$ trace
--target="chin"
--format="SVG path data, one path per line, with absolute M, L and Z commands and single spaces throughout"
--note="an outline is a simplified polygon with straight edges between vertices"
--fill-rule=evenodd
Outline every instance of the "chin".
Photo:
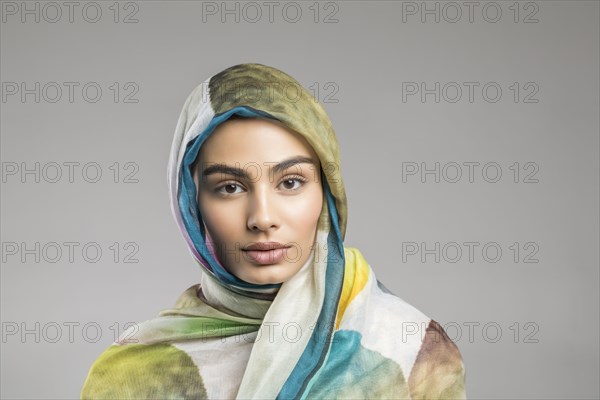
M 278 273 L 266 273 L 261 275 L 256 275 L 248 277 L 247 281 L 252 283 L 259 284 L 275 284 L 282 283 L 290 278 L 282 275 Z M 268 268 L 268 266 L 262 266 L 259 268 Z M 267 272 L 266 270 L 261 272 Z
M 285 279 L 278 277 L 269 277 L 267 278 L 259 278 L 255 279 L 256 283 L 259 284 L 273 284 L 282 283 Z

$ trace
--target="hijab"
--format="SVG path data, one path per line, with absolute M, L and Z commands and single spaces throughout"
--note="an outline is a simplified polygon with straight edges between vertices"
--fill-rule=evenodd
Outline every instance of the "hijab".
M 93 363 L 81 393 L 81 398 L 287 399 L 322 398 L 465 398 L 465 370 L 460 352 L 439 324 L 385 288 L 358 249 L 344 246 L 348 209 L 344 184 L 341 176 L 339 147 L 332 124 L 324 109 L 298 81 L 277 68 L 255 63 L 232 66 L 210 77 L 196 87 L 186 100 L 177 122 L 168 165 L 168 182 L 172 211 L 190 252 L 200 269 L 200 282 L 184 291 L 172 308 L 161 311 L 158 316 L 128 329 Z M 324 200 L 317 224 L 315 243 L 306 262 L 293 277 L 282 283 L 257 284 L 244 281 L 232 274 L 220 262 L 198 206 L 196 183 L 191 175 L 201 147 L 218 125 L 234 116 L 275 121 L 302 135 L 319 157 Z

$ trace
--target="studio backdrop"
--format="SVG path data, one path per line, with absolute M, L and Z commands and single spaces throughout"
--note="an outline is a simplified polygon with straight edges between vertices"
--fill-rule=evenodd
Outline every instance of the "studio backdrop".
M 348 197 L 348 221 L 345 245 L 359 248 L 385 287 L 441 324 L 460 350 L 465 362 L 468 399 L 595 399 L 599 398 L 599 3 L 595 1 L 226 1 L 1 1 L 0 35 L 1 99 L 1 397 L 8 399 L 77 399 L 92 362 L 132 323 L 143 321 L 172 306 L 182 291 L 199 281 L 200 273 L 172 217 L 167 187 L 167 163 L 176 123 L 187 95 L 204 79 L 234 64 L 261 63 L 287 72 L 309 90 L 330 115 L 340 144 L 341 170 Z

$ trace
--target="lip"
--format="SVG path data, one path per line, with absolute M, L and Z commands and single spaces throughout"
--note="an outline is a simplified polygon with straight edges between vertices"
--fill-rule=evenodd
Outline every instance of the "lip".
M 243 249 L 246 255 L 256 264 L 265 265 L 276 264 L 283 260 L 286 252 L 286 249 L 290 247 L 277 242 L 257 242 L 250 245 Z
M 282 244 L 278 242 L 257 242 L 252 244 L 245 247 L 244 250 L 258 250 L 263 251 L 277 249 L 291 247 Z

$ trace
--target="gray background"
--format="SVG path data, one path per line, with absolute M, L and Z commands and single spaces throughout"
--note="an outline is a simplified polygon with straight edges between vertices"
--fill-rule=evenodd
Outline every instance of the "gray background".
M 199 273 L 171 216 L 167 194 L 166 167 L 173 131 L 185 98 L 198 83 L 228 66 L 244 62 L 258 62 L 280 68 L 315 90 L 333 121 L 341 145 L 342 171 L 349 200 L 349 224 L 345 245 L 359 248 L 382 282 L 396 294 L 442 324 L 460 348 L 466 364 L 468 398 L 598 398 L 599 352 L 598 199 L 599 171 L 599 3 L 594 1 L 545 1 L 516 3 L 520 12 L 515 23 L 514 2 L 478 2 L 471 21 L 462 1 L 462 17 L 451 23 L 455 10 L 440 2 L 440 22 L 405 12 L 418 3 L 379 1 L 321 2 L 316 23 L 313 2 L 297 3 L 303 14 L 295 23 L 295 4 L 278 2 L 271 23 L 264 2 L 257 2 L 263 13 L 254 23 L 256 9 L 239 2 L 239 22 L 231 15 L 202 13 L 208 2 L 149 1 L 119 4 L 118 23 L 114 23 L 114 2 L 97 2 L 103 13 L 97 23 L 87 22 L 95 17 L 94 3 L 78 2 L 71 23 L 63 1 L 62 16 L 54 22 L 56 10 L 42 2 L 27 1 L 3 12 L 1 27 L 1 80 L 4 84 L 1 117 L 1 156 L 5 175 L 14 166 L 32 168 L 40 162 L 40 183 L 32 176 L 7 175 L 2 184 L 1 228 L 4 260 L 1 269 L 2 353 L 1 398 L 76 398 L 91 364 L 128 322 L 146 320 L 172 305 L 182 291 L 199 280 Z M 429 88 L 454 82 L 465 90 L 460 101 L 452 102 L 452 84 L 436 103 L 433 95 L 403 97 L 403 82 L 425 82 Z M 448 168 L 439 183 L 414 176 L 401 179 L 407 162 Z M 403 255 L 402 247 L 412 242 L 430 249 L 437 243 L 448 250 L 437 263 L 433 256 Z M 472 183 L 466 176 L 451 184 L 451 163 L 480 162 Z M 40 100 L 8 94 L 11 82 L 31 88 L 40 81 Z M 481 165 L 496 162 L 501 168 L 502 178 L 494 184 L 482 178 Z M 503 95 L 495 103 L 483 98 L 481 89 L 487 82 L 500 86 Z M 103 254 L 97 262 L 85 260 L 80 249 L 88 243 L 97 243 Z M 454 263 L 453 241 L 466 251 L 465 242 L 478 242 L 473 260 L 465 253 Z M 81 88 L 92 81 L 102 88 L 98 102 L 84 99 Z M 497 263 L 483 257 L 481 249 L 487 243 L 497 244 L 503 252 Z M 38 261 L 21 251 L 38 243 L 48 251 Z M 94 162 L 101 166 L 102 178 L 93 184 L 94 169 L 82 176 L 82 165 Z M 524 182 L 527 162 L 535 163 L 537 184 Z M 20 20 L 21 4 L 40 9 L 40 22 L 31 14 Z M 137 183 L 124 183 L 128 162 L 135 163 Z M 137 244 L 136 263 L 125 262 L 128 241 Z M 134 83 L 136 103 L 124 102 L 128 81 Z M 51 184 L 54 162 L 62 166 L 63 178 Z M 62 98 L 52 103 L 52 81 L 63 88 Z M 70 183 L 65 162 L 80 162 Z M 464 82 L 479 83 L 470 103 Z M 78 82 L 71 103 L 64 82 Z M 79 242 L 70 261 L 64 242 Z M 518 161 L 521 173 L 516 184 L 510 166 Z M 53 241 L 65 251 L 54 263 Z M 121 89 L 116 103 L 110 87 L 116 81 Z M 516 81 L 521 91 L 516 103 L 510 86 Z M 137 22 L 124 24 L 123 18 L 133 11 Z M 116 242 L 121 249 L 115 261 L 110 245 Z M 510 246 L 516 242 L 521 250 L 516 260 Z M 115 184 L 113 163 L 117 162 L 121 173 Z M 536 263 L 523 262 L 534 248 Z M 498 7 L 503 12 L 498 22 L 491 22 Z M 12 242 L 19 245 L 16 256 L 9 251 Z M 324 22 L 330 12 L 338 22 Z M 523 22 L 530 13 L 538 22 Z

